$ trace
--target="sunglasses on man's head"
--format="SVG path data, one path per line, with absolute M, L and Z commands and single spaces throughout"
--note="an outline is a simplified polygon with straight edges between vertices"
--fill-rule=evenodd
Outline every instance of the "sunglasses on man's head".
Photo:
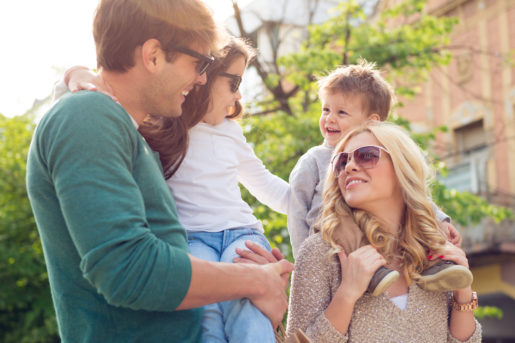
M 350 152 L 341 152 L 335 155 L 332 160 L 331 163 L 332 170 L 335 177 L 339 177 L 340 173 L 344 170 L 347 164 L 352 158 L 358 166 L 365 169 L 369 169 L 375 167 L 381 155 L 381 151 L 384 151 L 389 154 L 388 150 L 384 148 L 379 146 L 372 146 L 364 146 L 356 149 Z
M 238 91 L 240 84 L 242 80 L 242 77 L 239 75 L 232 74 L 224 72 L 222 72 L 218 75 L 232 79 L 231 87 L 231 91 L 234 93 L 236 93 Z
M 200 75 L 204 74 L 208 69 L 211 64 L 215 61 L 214 57 L 201 54 L 193 50 L 184 47 L 178 46 L 174 46 L 170 48 L 172 49 L 171 50 L 177 51 L 195 58 L 198 59 L 197 65 L 196 68 L 197 73 Z

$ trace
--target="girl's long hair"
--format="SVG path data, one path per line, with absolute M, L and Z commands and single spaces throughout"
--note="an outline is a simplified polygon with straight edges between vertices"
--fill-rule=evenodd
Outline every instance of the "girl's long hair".
M 139 128 L 140 132 L 146 140 L 150 147 L 159 154 L 164 173 L 166 179 L 170 178 L 177 170 L 185 157 L 188 146 L 188 130 L 199 123 L 207 112 L 211 101 L 211 93 L 214 82 L 220 73 L 226 71 L 235 59 L 243 57 L 246 64 L 254 57 L 255 53 L 254 49 L 243 40 L 239 38 L 231 37 L 207 71 L 207 80 L 206 84 L 202 86 L 198 85 L 190 91 L 183 104 L 182 109 L 183 114 L 179 117 L 167 118 L 169 117 L 148 116 Z M 235 106 L 235 111 L 230 117 L 236 117 L 242 112 L 242 106 L 238 100 Z
M 331 244 L 333 253 L 339 250 L 337 241 L 337 237 L 345 236 L 340 230 L 346 230 L 341 225 L 342 219 L 346 216 L 352 216 L 369 243 L 376 248 L 388 260 L 398 260 L 403 267 L 404 273 L 408 280 L 415 280 L 419 278 L 421 273 L 428 265 L 427 250 L 440 250 L 445 243 L 445 237 L 438 227 L 430 196 L 428 184 L 430 173 L 421 150 L 403 129 L 391 123 L 371 121 L 352 131 L 339 143 L 335 149 L 334 154 L 340 153 L 351 138 L 361 133 L 368 132 L 375 136 L 382 146 L 388 150 L 403 197 L 404 203 L 404 210 L 400 229 L 397 235 L 392 234 L 383 229 L 383 224 L 380 219 L 363 210 L 349 208 L 344 199 L 332 170 L 329 170 L 323 193 L 323 209 L 316 230 L 321 232 L 323 238 Z

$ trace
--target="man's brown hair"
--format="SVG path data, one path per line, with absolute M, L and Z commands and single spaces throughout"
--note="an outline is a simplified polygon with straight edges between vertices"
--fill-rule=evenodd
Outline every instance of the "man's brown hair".
M 366 114 L 370 115 L 375 113 L 379 115 L 381 121 L 386 120 L 390 111 L 391 107 L 395 101 L 394 91 L 391 85 L 381 76 L 374 63 L 370 63 L 365 60 L 361 60 L 358 64 L 338 68 L 325 77 L 318 80 L 319 88 L 319 94 L 328 93 L 341 92 L 347 95 L 353 95 L 360 96 L 363 107 Z
M 171 46 L 182 46 L 187 47 L 194 43 L 205 47 L 209 47 L 211 51 L 216 51 L 218 42 L 218 30 L 209 10 L 201 0 L 101 0 L 97 8 L 93 28 L 97 58 L 97 66 L 106 70 L 123 72 L 134 66 L 134 53 L 135 49 L 149 39 L 155 38 L 161 43 L 163 50 L 172 51 Z M 167 54 L 167 58 L 173 58 L 175 54 Z

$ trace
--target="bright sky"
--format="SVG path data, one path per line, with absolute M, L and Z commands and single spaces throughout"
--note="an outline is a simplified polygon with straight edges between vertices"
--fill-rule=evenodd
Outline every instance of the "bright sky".
M 8 117 L 22 114 L 31 108 L 35 99 L 43 99 L 52 92 L 53 86 L 65 69 L 74 65 L 84 65 L 90 67 L 96 67 L 95 50 L 92 35 L 92 26 L 93 16 L 98 0 L 0 0 L 0 113 Z M 216 20 L 221 21 L 232 13 L 232 0 L 205 0 L 213 11 Z M 239 1 L 240 6 L 249 1 Z

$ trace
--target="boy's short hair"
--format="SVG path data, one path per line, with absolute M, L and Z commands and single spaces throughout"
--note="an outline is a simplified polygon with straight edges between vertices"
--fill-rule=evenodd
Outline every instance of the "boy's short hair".
M 97 66 L 106 70 L 123 72 L 134 66 L 134 50 L 146 41 L 153 38 L 159 40 L 163 49 L 168 52 L 167 59 L 172 60 L 175 55 L 171 47 L 176 46 L 188 47 L 194 42 L 216 52 L 219 48 L 219 31 L 208 8 L 202 0 L 101 0 L 97 8 L 93 26 L 93 32 L 96 46 Z
M 367 115 L 377 113 L 382 121 L 386 120 L 390 111 L 391 107 L 395 100 L 394 91 L 391 85 L 381 76 L 379 71 L 375 67 L 375 63 L 370 63 L 365 60 L 361 60 L 358 64 L 338 68 L 318 81 L 320 95 L 326 92 L 339 92 L 360 95 L 364 110 Z

